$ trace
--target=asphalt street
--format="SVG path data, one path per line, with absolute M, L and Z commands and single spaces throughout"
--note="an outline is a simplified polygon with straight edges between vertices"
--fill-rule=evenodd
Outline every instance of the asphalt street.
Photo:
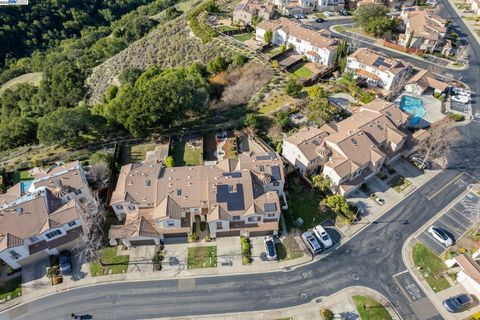
M 72 312 L 92 315 L 94 319 L 131 319 L 208 314 L 275 309 L 298 305 L 333 294 L 339 290 L 354 285 L 366 286 L 379 291 L 389 300 L 403 319 L 441 319 L 420 288 L 406 270 L 401 253 L 405 240 L 457 197 L 467 190 L 467 184 L 476 181 L 472 176 L 480 176 L 478 156 L 480 137 L 479 123 L 473 122 L 469 125 L 458 128 L 462 135 L 462 141 L 458 143 L 449 156 L 450 169 L 443 171 L 428 183 L 414 192 L 379 219 L 366 227 L 346 244 L 332 251 L 323 259 L 290 271 L 268 273 L 153 281 L 109 283 L 75 289 L 39 299 L 0 314 L 0 319 L 69 319 Z M 464 37 L 470 44 L 470 68 L 465 71 L 443 71 L 468 84 L 474 92 L 480 93 L 480 48 L 449 4 L 443 1 L 440 15 L 452 19 L 459 35 Z M 429 63 L 399 56 L 419 67 L 428 68 Z M 474 113 L 478 107 L 475 100 L 472 105 Z M 471 174 L 459 176 L 463 171 Z

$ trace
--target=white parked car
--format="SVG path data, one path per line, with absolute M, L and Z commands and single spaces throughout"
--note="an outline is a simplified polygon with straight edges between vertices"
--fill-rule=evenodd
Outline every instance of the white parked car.
M 313 231 L 318 240 L 322 243 L 325 248 L 326 249 L 332 246 L 333 245 L 333 241 L 325 230 L 320 224 L 313 229 Z
M 458 95 L 470 97 L 472 93 L 471 92 L 471 91 L 461 88 L 457 87 L 453 87 L 452 90 L 452 92 L 456 95 Z
M 330 11 L 327 11 L 323 12 L 324 15 L 328 17 L 335 15 L 334 14 L 334 13 Z
M 448 233 L 444 230 L 440 228 L 433 226 L 431 226 L 428 230 L 428 231 L 432 236 L 435 239 L 446 246 L 447 247 L 453 245 L 453 240 Z
M 455 95 L 451 97 L 451 100 L 457 102 L 465 104 L 467 104 L 470 100 L 468 96 L 460 95 Z

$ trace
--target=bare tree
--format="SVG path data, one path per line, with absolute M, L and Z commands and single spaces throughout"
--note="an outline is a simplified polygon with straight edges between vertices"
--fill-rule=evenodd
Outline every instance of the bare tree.
M 424 154 L 422 162 L 422 167 L 428 160 L 438 159 L 446 156 L 452 146 L 460 137 L 458 131 L 455 126 L 453 121 L 447 118 L 442 121 L 431 126 L 431 127 L 428 131 L 429 135 L 427 138 L 420 142 L 418 146 L 420 153 Z M 444 161 L 443 167 L 444 169 L 446 164 Z
M 98 162 L 93 164 L 92 164 L 88 173 L 88 176 L 90 183 L 95 190 L 97 190 L 107 186 L 108 183 L 110 178 L 110 170 L 107 163 L 103 162 Z
M 81 243 L 76 248 L 85 259 L 88 262 L 99 261 L 101 265 L 103 265 L 99 251 L 102 246 L 104 235 L 104 227 L 106 219 L 106 213 L 105 208 L 98 198 L 98 194 L 93 196 L 85 202 L 80 204 L 81 214 L 82 212 L 83 230 L 83 234 L 81 237 Z

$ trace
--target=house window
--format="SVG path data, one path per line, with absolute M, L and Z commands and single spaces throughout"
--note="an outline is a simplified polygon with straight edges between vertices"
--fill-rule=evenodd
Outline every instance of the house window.
M 74 220 L 69 222 L 68 221 L 68 226 L 71 227 L 75 226 L 76 224 L 77 226 L 77 222 Z
M 57 229 L 58 230 L 55 230 L 51 232 L 46 233 L 45 236 L 48 238 L 46 239 L 51 239 L 62 234 L 61 230 Z
M 19 254 L 14 250 L 10 250 L 9 252 L 13 259 L 15 259 L 15 260 L 20 258 L 22 256 Z
M 232 216 L 232 221 L 240 221 L 240 218 L 242 217 L 238 216 Z
M 74 191 L 75 195 L 83 194 L 82 193 L 82 191 L 80 190 L 76 190 Z
M 37 236 L 33 236 L 29 238 L 30 242 L 34 243 L 35 242 L 39 241 L 41 239 Z
M 16 212 L 18 216 L 19 214 L 19 216 L 23 214 L 23 208 L 16 208 Z
M 172 220 L 168 220 L 167 223 L 168 228 L 169 227 L 173 227 L 174 225 L 174 221 Z
M 279 186 L 279 182 L 278 181 L 274 181 L 273 183 L 273 187 L 274 185 L 275 187 Z
M 265 170 L 264 165 L 260 165 L 259 168 L 260 172 L 264 172 Z
M 276 213 L 268 213 L 267 216 L 270 217 L 275 217 L 276 215 Z
M 222 222 L 217 222 L 216 225 L 216 229 L 219 230 L 223 229 L 223 227 Z
M 176 195 L 179 196 L 183 195 L 182 194 L 182 190 L 181 189 L 177 189 L 176 191 Z
M 255 222 L 260 220 L 260 217 L 256 216 L 252 217 L 249 217 L 248 220 L 250 222 Z
M 122 205 L 116 205 L 116 208 L 120 210 L 124 209 L 123 208 Z
M 128 208 L 128 210 L 133 211 L 135 210 L 135 206 L 131 205 L 129 205 Z

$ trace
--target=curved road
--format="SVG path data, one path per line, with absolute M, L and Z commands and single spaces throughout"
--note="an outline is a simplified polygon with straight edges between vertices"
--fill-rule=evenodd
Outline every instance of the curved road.
M 303 304 L 317 298 L 330 295 L 346 287 L 357 285 L 369 287 L 378 291 L 390 300 L 403 319 L 422 319 L 418 309 L 433 307 L 425 297 L 419 305 L 410 301 L 395 281 L 394 275 L 406 271 L 401 252 L 405 240 L 466 189 L 465 184 L 458 186 L 450 183 L 457 179 L 460 172 L 467 172 L 473 176 L 480 175 L 478 155 L 480 148 L 480 123 L 475 122 L 460 128 L 464 138 L 451 155 L 451 169 L 446 170 L 409 196 L 378 220 L 366 227 L 351 240 L 322 259 L 290 271 L 243 275 L 209 277 L 181 280 L 176 279 L 155 281 L 110 283 L 80 288 L 42 298 L 1 313 L 0 319 L 69 319 L 71 312 L 92 314 L 94 319 L 131 319 L 235 312 L 283 308 Z M 445 71 L 457 79 L 461 77 L 475 92 L 480 93 L 480 47 L 459 18 L 452 18 L 458 34 L 471 44 L 470 69 L 459 72 Z M 443 3 L 441 15 L 445 17 L 457 17 L 448 3 Z M 414 59 L 405 59 L 420 67 L 428 67 L 428 64 Z M 472 183 L 473 179 L 463 174 L 462 180 Z M 475 101 L 472 106 L 475 114 L 477 106 Z M 431 319 L 442 319 L 438 314 Z

